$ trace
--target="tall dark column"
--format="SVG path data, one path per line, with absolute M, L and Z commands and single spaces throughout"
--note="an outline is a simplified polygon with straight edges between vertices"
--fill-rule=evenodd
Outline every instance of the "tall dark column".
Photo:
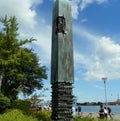
M 72 27 L 71 10 L 71 6 L 69 0 L 56 0 L 53 10 L 52 31 L 52 52 L 51 71 L 51 75 L 52 93 L 52 119 L 55 121 L 72 121 L 72 102 L 73 98 L 72 91 L 72 86 L 74 79 L 74 73 L 73 54 L 73 50 L 72 31 Z

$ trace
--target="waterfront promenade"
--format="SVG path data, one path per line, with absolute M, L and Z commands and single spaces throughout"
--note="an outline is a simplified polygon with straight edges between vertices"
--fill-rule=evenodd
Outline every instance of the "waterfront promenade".
M 99 117 L 98 113 L 96 113 L 92 112 L 94 113 L 90 112 L 91 113 L 82 112 L 82 117 L 87 117 L 85 116 L 93 117 L 97 119 L 98 115 Z M 113 120 L 110 121 L 120 121 L 120 114 L 112 114 Z M 110 119 L 109 117 L 108 119 Z

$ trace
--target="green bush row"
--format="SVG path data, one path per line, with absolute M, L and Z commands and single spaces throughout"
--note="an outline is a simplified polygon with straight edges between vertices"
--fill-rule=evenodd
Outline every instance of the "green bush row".
M 52 121 L 51 118 L 51 112 L 46 110 L 40 111 L 35 113 L 31 113 L 27 114 L 29 113 L 24 113 L 24 112 L 18 109 L 12 109 L 5 112 L 5 113 L 0 115 L 0 121 Z M 77 117 L 72 118 L 75 120 L 73 121 L 96 121 L 96 119 L 92 117 L 83 117 L 79 118 Z M 105 120 L 101 120 L 99 121 L 103 121 Z
M 0 115 L 0 121 L 38 121 L 37 118 L 32 117 L 34 116 L 30 116 L 23 114 L 23 112 L 22 111 L 17 109 L 12 109 L 14 110 L 10 110 L 5 113 Z M 41 121 L 42 121 L 42 120 L 41 119 Z
M 52 121 L 51 118 L 51 112 L 46 110 L 40 111 L 36 113 L 25 113 L 24 111 L 17 109 L 12 109 L 8 110 L 3 114 L 0 115 L 0 121 Z

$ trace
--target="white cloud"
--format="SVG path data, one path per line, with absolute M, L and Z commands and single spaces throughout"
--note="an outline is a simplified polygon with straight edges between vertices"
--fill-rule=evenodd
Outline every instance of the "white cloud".
M 71 0 L 72 12 L 72 17 L 75 19 L 77 19 L 80 12 L 84 10 L 87 6 L 94 3 L 101 4 L 108 2 L 108 0 Z
M 110 37 L 106 37 L 104 36 L 101 38 L 100 39 L 97 46 L 97 53 L 101 59 L 107 59 L 105 58 L 109 59 L 114 58 L 112 59 L 120 57 L 120 45 L 116 43 L 115 44 L 115 40 L 114 42 Z
M 108 80 L 115 79 L 120 79 L 120 45 L 118 44 L 113 40 L 109 37 L 103 36 L 102 37 L 92 34 L 84 29 L 81 30 L 80 28 L 74 26 L 75 33 L 80 37 L 84 38 L 86 41 L 86 38 L 94 45 L 91 51 L 91 54 L 87 54 L 87 52 L 83 53 L 75 53 L 75 68 L 77 68 L 81 69 L 81 66 L 82 64 L 85 69 L 84 76 L 85 79 L 90 81 L 97 80 L 101 80 L 101 78 L 105 76 L 108 77 Z M 80 46 L 80 43 L 77 39 L 77 44 L 79 43 Z
M 27 38 L 28 39 L 32 37 L 36 39 L 38 41 L 33 42 L 33 44 L 29 44 L 25 46 L 32 48 L 33 48 L 35 52 L 40 58 L 41 63 L 44 64 L 48 64 L 48 61 L 50 64 L 51 46 L 51 25 L 49 25 L 45 22 L 47 21 L 39 15 L 40 17 L 40 19 L 38 20 L 36 20 L 37 14 L 35 10 L 35 7 L 38 5 L 43 3 L 43 0 L 9 0 L 0 0 L 0 15 L 1 17 L 5 17 L 5 15 L 10 16 L 15 16 L 17 19 L 18 24 L 19 22 L 19 28 L 20 38 L 25 39 Z M 39 23 L 39 28 L 38 25 L 38 21 Z
M 42 60 L 41 60 L 43 64 L 49 64 L 51 60 L 51 27 L 47 28 L 49 27 L 44 27 L 47 29 L 43 30 L 44 32 L 43 34 L 42 32 L 35 35 L 35 38 L 39 41 L 35 41 L 35 44 L 39 47 L 38 52 L 39 56 L 40 54 L 40 59 L 42 55 Z M 45 31 L 46 30 L 48 31 Z
M 73 0 L 71 1 L 72 11 L 72 16 L 74 19 L 78 19 L 77 18 L 79 14 L 79 6 L 78 6 L 80 2 L 80 0 Z
M 108 0 L 82 0 L 80 5 L 80 9 L 81 11 L 86 8 L 89 4 L 91 4 L 95 2 L 98 4 L 106 3 Z
M 51 28 L 52 28 L 51 26 L 46 24 L 45 21 L 43 22 L 41 22 L 40 28 L 36 28 L 36 30 L 34 30 L 31 32 L 27 34 L 24 34 L 23 31 L 20 35 L 23 39 L 26 38 L 30 38 L 31 36 L 37 40 L 33 42 L 33 44 L 26 45 L 30 48 L 33 48 L 33 51 L 34 49 L 36 54 L 37 52 L 38 57 L 39 55 L 40 61 L 42 64 L 50 64 L 51 58 Z
M 16 17 L 18 20 L 19 24 L 25 27 L 32 28 L 35 26 L 36 22 L 35 20 L 36 12 L 33 8 L 34 7 L 38 4 L 42 3 L 42 0 L 0 0 L 0 16 L 4 17 L 6 14 L 9 18 L 9 16 L 16 16 Z
M 82 1 L 80 5 L 80 9 L 81 11 L 85 8 L 90 4 L 94 2 L 93 0 L 82 0 Z

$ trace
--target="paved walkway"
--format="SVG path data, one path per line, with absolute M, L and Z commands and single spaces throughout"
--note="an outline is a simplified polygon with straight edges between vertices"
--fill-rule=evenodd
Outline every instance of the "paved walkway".
M 85 113 L 87 112 L 84 113 L 83 111 L 82 116 L 88 116 L 97 118 L 99 116 L 98 113 Z M 109 118 L 107 118 L 111 120 L 111 121 L 120 121 L 120 114 L 112 114 L 113 120 L 112 120 Z

